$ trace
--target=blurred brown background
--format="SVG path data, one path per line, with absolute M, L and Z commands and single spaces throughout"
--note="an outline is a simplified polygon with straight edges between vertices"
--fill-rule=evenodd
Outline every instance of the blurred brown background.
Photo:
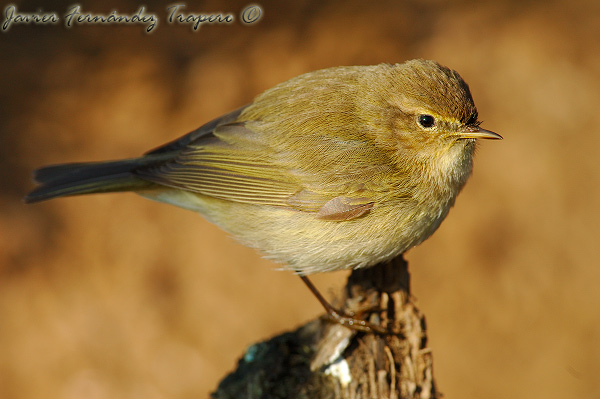
M 323 313 L 318 303 L 293 274 L 272 270 L 276 266 L 238 244 L 197 215 L 126 193 L 64 199 L 26 207 L 20 199 L 32 187 L 31 170 L 50 163 L 132 157 L 192 130 L 204 122 L 251 101 L 257 93 L 298 74 L 329 66 L 399 62 L 418 57 L 434 59 L 459 71 L 471 87 L 485 127 L 501 133 L 506 140 L 481 144 L 473 176 L 443 226 L 430 240 L 408 253 L 415 297 L 427 317 L 437 383 L 446 398 L 598 398 L 600 370 L 600 209 L 600 112 L 600 9 L 598 1 L 440 1 L 339 2 L 320 1 L 259 1 L 264 15 L 258 24 L 244 26 L 238 17 L 248 2 L 188 2 L 186 12 L 232 12 L 237 18 L 232 25 L 206 26 L 194 33 L 188 25 L 167 25 L 167 2 L 145 1 L 80 2 L 83 12 L 131 14 L 143 5 L 162 20 L 149 36 L 141 26 L 14 26 L 0 37 L 0 398 L 205 398 L 250 344 L 295 327 Z M 55 11 L 62 16 L 72 1 L 14 2 L 22 12 Z M 326 293 L 344 284 L 346 272 L 315 278 Z

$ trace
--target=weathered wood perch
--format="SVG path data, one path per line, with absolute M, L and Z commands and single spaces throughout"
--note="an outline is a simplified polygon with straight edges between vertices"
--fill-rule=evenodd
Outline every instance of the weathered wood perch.
M 411 300 L 408 267 L 406 262 L 401 256 L 391 261 L 368 268 L 353 271 L 348 280 L 344 295 L 335 304 L 346 313 L 359 314 L 369 314 L 369 322 L 386 327 L 391 333 L 386 335 L 358 333 L 340 325 L 321 319 L 310 322 L 295 331 L 282 334 L 271 339 L 251 346 L 239 361 L 237 369 L 223 379 L 212 395 L 213 399 L 243 398 L 436 398 L 436 391 L 432 369 L 432 353 L 427 347 L 425 319 Z

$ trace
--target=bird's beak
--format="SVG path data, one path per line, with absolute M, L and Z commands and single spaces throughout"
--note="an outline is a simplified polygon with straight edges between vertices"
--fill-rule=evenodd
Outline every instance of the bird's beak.
M 461 139 L 462 138 L 485 139 L 502 139 L 502 136 L 494 132 L 476 127 L 466 127 L 458 132 Z

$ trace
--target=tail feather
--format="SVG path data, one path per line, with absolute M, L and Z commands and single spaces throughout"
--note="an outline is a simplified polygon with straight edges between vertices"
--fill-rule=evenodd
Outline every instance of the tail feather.
M 31 203 L 43 201 L 58 197 L 107 192 L 133 191 L 154 187 L 155 183 L 148 182 L 136 176 L 133 171 L 137 168 L 157 161 L 149 157 L 140 158 L 117 161 L 86 163 L 78 163 L 55 165 L 44 167 L 34 172 L 34 178 L 40 185 L 25 197 L 24 202 Z

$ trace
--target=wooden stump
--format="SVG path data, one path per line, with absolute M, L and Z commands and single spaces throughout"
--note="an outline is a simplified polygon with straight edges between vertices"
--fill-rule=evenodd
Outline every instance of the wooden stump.
M 427 349 L 425 319 L 412 301 L 410 294 L 410 278 L 406 261 L 401 257 L 369 268 L 353 271 L 336 305 L 344 312 L 359 315 L 369 315 L 368 320 L 389 330 L 389 334 L 359 333 L 325 319 L 314 320 L 292 332 L 285 333 L 250 347 L 239 361 L 237 369 L 223 379 L 212 395 L 213 399 L 238 398 L 357 398 L 435 398 L 437 393 L 433 377 L 431 351 Z

